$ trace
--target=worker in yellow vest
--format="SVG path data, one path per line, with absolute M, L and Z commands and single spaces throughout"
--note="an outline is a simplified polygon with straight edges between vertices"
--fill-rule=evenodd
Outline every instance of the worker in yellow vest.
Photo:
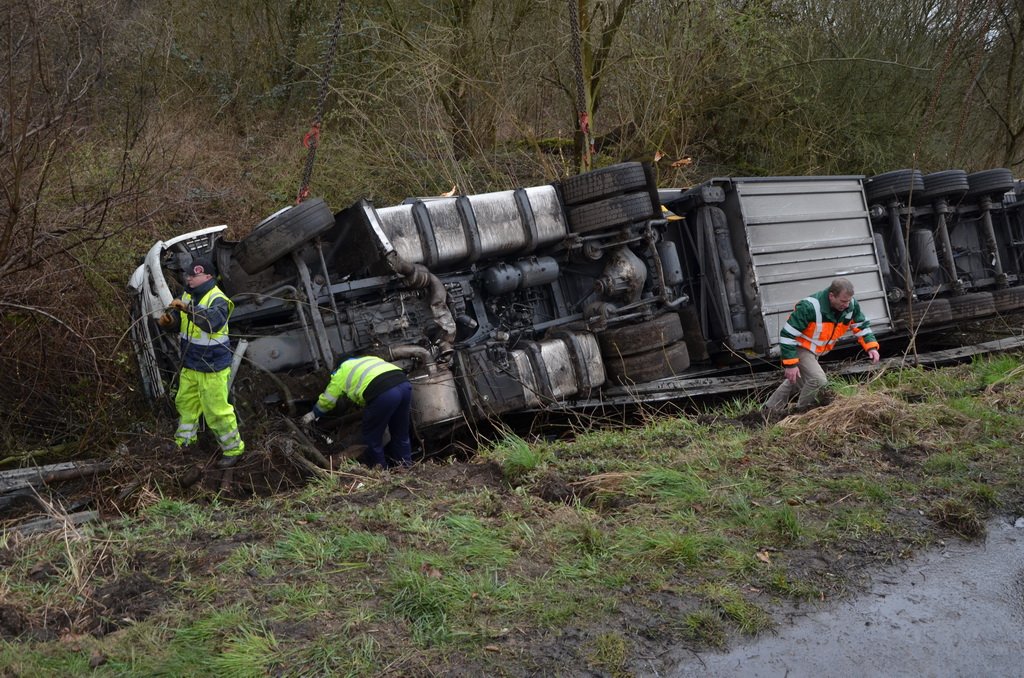
M 174 441 L 180 449 L 193 444 L 198 437 L 200 416 L 204 418 L 207 424 L 217 437 L 222 453 L 217 468 L 226 469 L 237 463 L 245 449 L 238 427 L 235 411 L 228 399 L 228 381 L 233 354 L 230 346 L 228 320 L 234 308 L 233 302 L 217 287 L 214 264 L 210 256 L 195 256 L 185 272 L 186 291 L 181 298 L 172 301 L 168 310 L 158 320 L 159 325 L 167 329 L 178 329 L 182 354 L 182 363 L 175 403 L 180 418 Z
M 303 416 L 301 422 L 308 425 L 333 409 L 342 396 L 364 409 L 362 419 L 362 439 L 367 448 L 367 460 L 370 466 L 390 467 L 411 465 L 410 417 L 412 389 L 404 370 L 373 355 L 344 359 L 332 374 L 329 384 L 309 413 Z M 383 436 L 386 429 L 390 434 L 390 441 L 384 447 Z

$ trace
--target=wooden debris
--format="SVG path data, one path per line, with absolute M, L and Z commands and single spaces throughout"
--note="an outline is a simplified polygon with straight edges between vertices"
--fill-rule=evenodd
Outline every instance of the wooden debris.
M 93 475 L 110 469 L 112 463 L 92 460 L 88 460 L 17 469 L 0 472 L 0 495 L 31 487 Z
M 75 526 L 96 520 L 100 517 L 98 511 L 85 511 L 57 517 L 45 517 L 27 521 L 8 530 L 26 536 L 65 528 L 70 525 Z

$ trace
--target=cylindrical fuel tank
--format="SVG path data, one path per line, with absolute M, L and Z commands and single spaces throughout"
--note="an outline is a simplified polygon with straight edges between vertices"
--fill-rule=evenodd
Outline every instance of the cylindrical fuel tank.
M 540 247 L 554 243 L 567 236 L 567 230 L 563 213 L 553 186 L 549 185 L 483 194 L 448 198 L 410 200 L 404 204 L 375 210 L 383 231 L 400 257 L 412 263 L 421 263 L 432 269 L 450 270 L 473 262 L 517 254 L 528 255 Z
M 657 244 L 657 251 L 662 264 L 665 279 L 664 281 L 667 286 L 673 286 L 681 284 L 684 278 L 676 244 L 671 241 L 662 241 Z
M 606 375 L 597 338 L 590 332 L 560 332 L 556 337 L 536 342 L 524 342 L 521 348 L 512 352 L 523 373 L 527 372 L 521 358 L 527 357 L 532 367 L 537 392 L 541 400 L 558 401 L 574 396 L 585 397 L 594 389 L 605 383 Z
M 409 379 L 413 389 L 411 414 L 413 422 L 417 429 L 462 418 L 462 408 L 459 399 L 454 376 L 450 369 L 444 368 L 440 369 L 432 368 L 431 370 L 410 374 Z
M 536 257 L 510 263 L 499 263 L 486 269 L 483 273 L 483 279 L 485 288 L 490 294 L 495 295 L 508 293 L 520 288 L 532 287 L 553 282 L 558 278 L 559 268 L 556 260 L 550 257 Z
M 939 269 L 939 262 L 933 234 L 929 229 L 913 229 L 910 234 L 910 241 L 911 261 L 915 274 L 930 274 Z
M 539 407 L 542 403 L 541 399 L 542 395 L 538 387 L 536 376 L 533 365 L 526 351 L 522 350 L 514 350 L 509 353 L 513 367 L 523 388 L 525 405 L 528 408 L 534 408 Z

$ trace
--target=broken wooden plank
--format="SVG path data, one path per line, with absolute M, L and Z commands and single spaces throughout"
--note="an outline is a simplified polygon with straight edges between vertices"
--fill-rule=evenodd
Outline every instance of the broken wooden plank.
M 26 488 L 92 475 L 109 470 L 111 466 L 110 462 L 91 460 L 67 462 L 36 467 L 32 467 L 0 472 L 0 495 Z
M 84 511 L 57 517 L 44 517 L 28 521 L 8 529 L 7 532 L 15 532 L 25 536 L 66 528 L 70 526 L 77 526 L 95 520 L 99 518 L 99 511 Z

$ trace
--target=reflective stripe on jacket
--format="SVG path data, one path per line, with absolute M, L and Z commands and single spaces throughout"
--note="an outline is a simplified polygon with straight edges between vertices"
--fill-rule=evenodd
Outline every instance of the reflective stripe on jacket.
M 334 372 L 326 389 L 319 397 L 316 407 L 321 413 L 333 410 L 339 398 L 343 395 L 359 406 L 365 406 L 364 395 L 371 382 L 379 376 L 392 371 L 401 371 L 401 368 L 385 361 L 375 356 L 366 356 L 344 360 Z
M 802 347 L 819 356 L 831 351 L 839 339 L 852 329 L 859 343 L 865 351 L 878 348 L 878 344 L 856 299 L 852 299 L 846 311 L 838 312 L 830 305 L 827 288 L 798 302 L 780 332 L 780 350 L 783 366 L 790 367 L 799 364 L 796 352 L 797 346 Z
M 229 367 L 233 358 L 230 345 L 228 320 L 234 308 L 233 302 L 214 284 L 203 293 L 204 284 L 195 291 L 202 295 L 196 304 L 193 295 L 187 290 L 180 299 L 192 309 L 190 313 L 180 312 L 180 336 L 183 353 L 183 366 L 192 369 L 203 372 L 215 372 Z

